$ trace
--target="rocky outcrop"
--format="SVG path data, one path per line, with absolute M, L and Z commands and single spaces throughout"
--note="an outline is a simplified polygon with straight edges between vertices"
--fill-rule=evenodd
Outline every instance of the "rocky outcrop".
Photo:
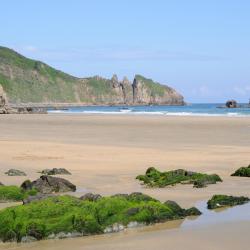
M 76 190 L 76 186 L 67 180 L 66 180 L 62 178 L 55 177 L 43 175 L 43 176 L 32 182 L 28 180 L 24 182 L 21 186 L 24 190 L 29 190 L 36 189 L 39 193 L 46 194 L 56 193 L 63 192 L 75 192 Z
M 241 196 L 237 196 L 219 195 L 215 195 L 209 200 L 208 200 L 207 204 L 207 208 L 210 209 L 214 209 L 223 207 L 230 206 L 242 205 L 250 201 L 250 199 L 247 197 Z
M 8 101 L 7 96 L 1 84 L 0 85 L 0 114 L 8 114 L 15 113 L 17 112 L 8 105 Z
M 10 102 L 13 106 L 17 107 L 22 104 L 32 103 L 53 104 L 59 103 L 89 105 L 122 105 L 126 104 L 131 105 L 184 105 L 183 97 L 173 89 L 165 85 L 163 85 L 152 80 L 136 74 L 132 84 L 125 76 L 121 82 L 115 74 L 110 80 L 99 76 L 84 78 L 78 78 L 57 70 L 41 62 L 29 59 L 21 55 L 10 49 L 6 48 L 0 46 L 0 79 Z M 20 112 L 26 113 L 35 112 L 29 108 L 29 110 L 17 110 Z M 4 99 L 0 99 L 1 106 L 6 106 Z M 3 108 L 1 112 L 6 112 Z
M 45 169 L 40 172 L 44 175 L 71 175 L 71 174 L 67 169 L 63 168 L 54 168 L 52 169 Z
M 133 82 L 132 86 L 133 90 L 133 103 L 136 104 L 141 104 L 162 105 L 185 105 L 184 100 L 183 96 L 182 96 L 173 89 L 165 85 L 155 82 L 151 79 L 148 79 L 140 75 L 136 75 Z
M 235 100 L 228 100 L 225 105 L 226 105 L 227 108 L 237 108 L 238 106 L 237 101 Z
M 233 176 L 248 177 L 250 177 L 250 164 L 246 167 L 242 167 L 238 169 L 232 174 L 230 175 Z
M 26 176 L 26 173 L 22 171 L 15 169 L 10 169 L 6 172 L 5 173 L 6 175 L 11 176 Z

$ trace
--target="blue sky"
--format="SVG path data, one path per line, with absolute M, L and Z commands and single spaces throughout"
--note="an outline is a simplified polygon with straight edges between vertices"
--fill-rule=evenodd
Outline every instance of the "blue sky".
M 61 70 L 80 77 L 95 75 L 111 77 L 114 72 L 121 78 L 125 75 L 132 79 L 137 73 L 169 85 L 180 91 L 188 102 L 224 102 L 228 97 L 247 102 L 250 96 L 250 1 L 238 0 L 210 0 L 204 1 L 186 0 L 119 0 L 26 0 L 9 0 L 1 2 L 0 29 L 0 45 L 10 47 L 29 57 L 41 60 Z

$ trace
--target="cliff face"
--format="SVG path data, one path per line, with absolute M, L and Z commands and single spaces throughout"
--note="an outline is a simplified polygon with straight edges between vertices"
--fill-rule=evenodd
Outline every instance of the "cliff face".
M 183 97 L 173 89 L 167 86 L 158 83 L 139 75 L 136 75 L 132 84 L 126 77 L 120 82 L 115 74 L 111 79 L 106 79 L 98 76 L 86 78 L 77 78 L 55 69 L 39 61 L 32 60 L 25 57 L 8 48 L 0 47 L 0 83 L 5 91 L 10 103 L 74 103 L 107 105 L 132 104 L 136 105 L 141 104 L 151 104 L 184 105 Z

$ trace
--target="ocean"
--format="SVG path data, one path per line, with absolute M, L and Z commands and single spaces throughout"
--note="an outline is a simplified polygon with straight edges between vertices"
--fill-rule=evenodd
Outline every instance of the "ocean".
M 75 107 L 71 107 L 67 109 L 48 110 L 49 113 L 74 114 L 103 114 L 126 115 L 146 115 L 179 116 L 218 116 L 239 117 L 250 116 L 250 108 L 237 108 L 233 109 L 223 108 L 217 108 L 223 105 L 219 103 L 209 104 L 189 104 L 185 106 L 95 106 Z

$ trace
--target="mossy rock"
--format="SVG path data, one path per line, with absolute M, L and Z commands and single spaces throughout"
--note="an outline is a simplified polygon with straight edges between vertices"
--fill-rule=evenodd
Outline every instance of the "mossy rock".
M 207 204 L 207 208 L 210 209 L 214 209 L 222 207 L 231 206 L 241 205 L 246 203 L 250 201 L 250 199 L 247 197 L 242 196 L 238 197 L 237 196 L 219 195 L 215 195 L 209 200 L 208 200 Z
M 38 192 L 34 189 L 28 190 L 29 191 L 24 191 L 23 189 L 16 186 L 0 186 L 0 202 L 17 201 L 22 201 L 26 198 L 31 195 L 34 195 Z
M 250 177 L 250 165 L 246 166 L 248 167 L 242 167 L 237 170 L 232 174 L 230 175 L 233 176 L 248 177 Z
M 65 234 L 66 235 L 76 234 L 81 235 L 89 235 L 107 232 L 106 228 L 111 228 L 118 224 L 121 230 L 132 223 L 148 224 L 183 218 L 187 215 L 186 213 L 180 214 L 177 210 L 184 211 L 180 206 L 168 203 L 163 203 L 146 195 L 134 193 L 135 194 L 125 196 L 103 197 L 94 201 L 84 200 L 68 195 L 62 196 L 52 197 L 42 200 L 34 201 L 27 204 L 9 208 L 0 211 L 0 219 L 1 223 L 0 232 L 0 240 L 5 241 L 21 241 L 23 237 L 31 236 L 38 240 L 42 239 L 49 238 L 53 235 Z
M 213 174 L 209 175 L 208 174 L 189 171 L 183 169 L 179 169 L 165 172 L 161 172 L 155 168 L 151 167 L 146 170 L 146 171 L 145 175 L 139 175 L 135 178 L 139 180 L 144 184 L 150 187 L 163 187 L 180 183 L 183 184 L 193 184 L 194 187 L 198 188 L 205 187 L 209 184 L 215 184 L 218 182 L 222 182 L 222 180 L 217 174 Z

